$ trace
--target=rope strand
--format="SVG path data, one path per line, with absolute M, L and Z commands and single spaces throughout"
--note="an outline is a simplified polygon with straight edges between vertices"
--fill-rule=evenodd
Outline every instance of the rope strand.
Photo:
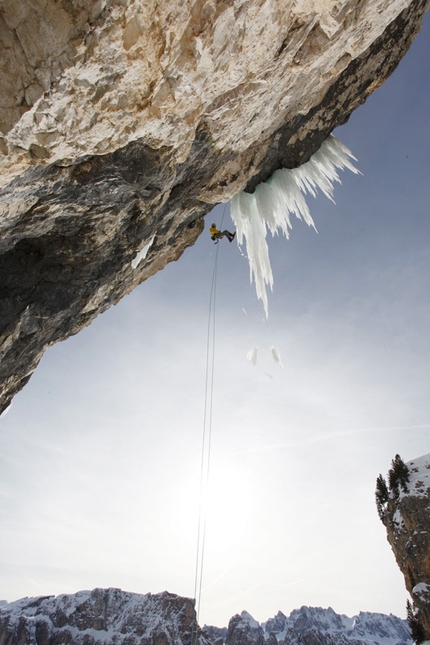
M 213 404 L 216 325 L 216 293 L 219 251 L 219 242 L 216 247 L 214 266 L 210 291 L 207 332 L 206 351 L 205 396 L 202 445 L 200 471 L 200 491 L 198 524 L 194 587 L 195 609 L 195 617 L 193 623 L 191 637 L 191 645 L 197 645 L 198 635 L 198 627 L 200 612 L 202 590 L 206 531 L 207 507 L 207 499 L 211 452 Z M 221 229 L 226 210 L 225 204 L 221 221 L 220 227 Z

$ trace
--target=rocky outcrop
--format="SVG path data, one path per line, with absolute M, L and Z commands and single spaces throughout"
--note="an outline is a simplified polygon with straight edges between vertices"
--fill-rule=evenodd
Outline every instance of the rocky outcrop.
M 228 631 L 227 627 L 218 628 L 220 627 L 205 625 L 201 632 L 201 638 L 205 639 L 211 645 L 224 645 Z
M 76 332 L 145 279 L 179 256 L 203 230 L 202 217 L 215 205 L 245 188 L 249 191 L 280 167 L 292 168 L 308 160 L 335 126 L 340 125 L 392 72 L 417 33 L 430 0 L 281 0 L 198 0 L 178 4 L 175 0 L 107 0 L 70 2 L 53 0 L 2 0 L 0 18 L 0 413 L 29 378 L 47 346 Z
M 396 478 L 392 476 L 393 471 L 392 467 L 385 495 L 381 497 L 379 506 L 381 519 L 386 527 L 388 540 L 394 553 L 398 565 L 405 578 L 406 587 L 412 598 L 416 617 L 423 639 L 430 640 L 430 454 L 406 463 L 408 474 L 404 482 L 396 482 Z
M 232 617 L 229 622 L 226 642 L 230 645 L 265 645 L 264 631 L 260 624 L 252 618 L 252 616 L 244 610 L 240 615 L 238 614 Z
M 327 609 L 303 607 L 292 612 L 288 618 L 281 611 L 272 619 L 260 625 L 245 611 L 231 619 L 228 628 L 206 627 L 201 630 L 196 628 L 193 601 L 166 592 L 154 595 L 143 595 L 124 592 L 118 589 L 96 589 L 92 591 L 83 591 L 76 594 L 23 599 L 12 603 L 0 602 L 0 645 L 11 645 L 36 643 L 40 645 L 72 644 L 80 645 L 190 645 L 198 633 L 199 645 L 289 645 L 412 645 L 406 622 L 392 615 L 362 613 L 352 618 L 336 614 L 331 608 Z

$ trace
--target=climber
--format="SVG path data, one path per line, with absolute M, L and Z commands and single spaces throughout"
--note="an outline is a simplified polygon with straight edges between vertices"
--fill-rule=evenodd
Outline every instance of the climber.
M 215 243 L 219 243 L 217 242 L 224 237 L 228 238 L 229 242 L 232 242 L 236 234 L 236 232 L 232 233 L 227 230 L 221 231 L 217 229 L 215 223 L 213 223 L 210 228 L 211 239 L 215 241 Z

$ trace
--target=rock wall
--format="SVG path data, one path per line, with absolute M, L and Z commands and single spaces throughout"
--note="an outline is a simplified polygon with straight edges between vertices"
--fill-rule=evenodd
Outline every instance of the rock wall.
M 387 531 L 387 537 L 392 549 L 399 567 L 404 576 L 407 589 L 417 610 L 417 618 L 422 628 L 425 640 L 430 640 L 430 454 L 406 463 L 410 478 L 404 488 L 391 489 L 380 514 Z
M 76 332 L 144 280 L 180 255 L 202 232 L 204 214 L 242 189 L 251 191 L 280 167 L 292 168 L 308 160 L 331 131 L 348 117 L 393 71 L 417 33 L 430 0 L 185 0 L 182 4 L 174 0 L 2 0 L 0 12 L 0 413 L 28 380 L 47 346 Z M 137 266 L 132 261 L 144 250 Z

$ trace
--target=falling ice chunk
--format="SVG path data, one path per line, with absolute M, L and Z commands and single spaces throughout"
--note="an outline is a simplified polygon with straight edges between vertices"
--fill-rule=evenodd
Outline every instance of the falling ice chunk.
M 255 366 L 257 361 L 257 357 L 258 349 L 257 347 L 253 347 L 247 354 L 247 360 L 253 364 Z
M 132 259 L 131 265 L 133 269 L 136 269 L 141 261 L 146 258 L 149 249 L 153 243 L 155 236 L 156 235 L 152 236 L 148 243 L 138 252 L 133 260 Z
M 283 368 L 283 365 L 281 359 L 280 354 L 278 350 L 275 346 L 272 345 L 270 348 L 273 360 L 277 364 L 281 367 Z

